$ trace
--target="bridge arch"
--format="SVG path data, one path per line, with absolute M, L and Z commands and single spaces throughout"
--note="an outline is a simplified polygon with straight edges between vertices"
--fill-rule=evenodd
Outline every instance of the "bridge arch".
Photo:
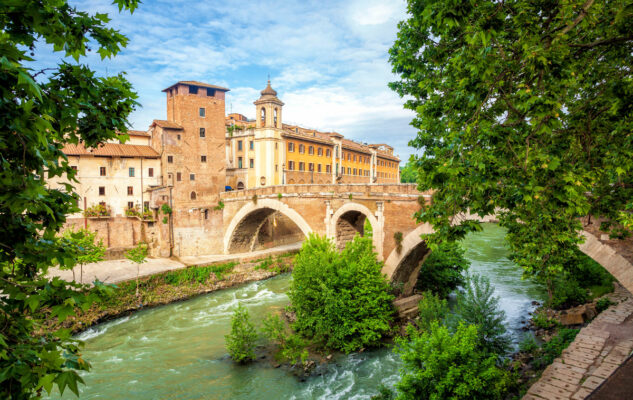
M 429 234 L 434 232 L 433 228 L 429 223 L 424 223 L 406 235 L 401 242 L 402 248 L 400 252 L 395 249 L 391 251 L 384 264 L 382 271 L 390 281 L 402 282 L 404 285 L 402 292 L 406 295 L 412 293 L 414 287 L 417 280 L 419 271 L 424 261 L 430 252 L 421 236 L 425 234 Z
M 287 205 L 280 201 L 272 199 L 261 199 L 256 203 L 251 201 L 244 205 L 235 215 L 231 220 L 225 232 L 223 242 L 224 253 L 228 254 L 232 252 L 237 252 L 236 249 L 245 247 L 248 243 L 252 243 L 245 251 L 252 251 L 253 244 L 269 217 L 276 215 L 280 215 L 293 222 L 301 232 L 303 236 L 308 236 L 312 229 L 302 216 Z M 236 232 L 240 233 L 239 237 L 236 236 Z
M 584 230 L 580 233 L 585 237 L 585 241 L 579 245 L 579 249 L 588 256 L 598 263 L 617 279 L 619 283 L 629 291 L 633 293 L 633 265 L 625 258 L 617 253 L 616 250 L 607 244 L 602 243 L 597 237 L 590 233 Z
M 368 220 L 373 230 L 372 241 L 379 258 L 382 256 L 383 248 L 382 238 L 383 234 L 383 227 L 370 209 L 360 203 L 350 202 L 344 204 L 336 210 L 330 219 L 328 228 L 329 236 L 333 238 L 338 248 L 340 249 L 344 248 L 345 244 L 351 240 L 356 233 L 364 236 L 364 222 Z

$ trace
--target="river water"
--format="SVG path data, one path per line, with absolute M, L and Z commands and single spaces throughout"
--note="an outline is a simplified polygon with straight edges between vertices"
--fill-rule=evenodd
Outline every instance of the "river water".
M 247 307 L 255 323 L 260 322 L 267 312 L 281 309 L 288 304 L 287 291 L 290 281 L 290 275 L 283 275 L 271 279 L 213 293 L 183 302 L 141 311 L 133 315 L 96 326 L 78 336 L 85 341 L 84 357 L 92 363 L 93 371 L 81 374 L 87 384 L 80 387 L 82 399 L 356 399 L 367 399 L 376 394 L 380 384 L 393 385 L 398 379 L 399 359 L 388 349 L 338 356 L 323 375 L 309 378 L 302 382 L 282 369 L 275 369 L 256 364 L 244 366 L 235 365 L 228 358 L 224 346 L 224 335 L 229 332 L 232 312 L 238 301 Z M 463 242 L 467 257 L 472 263 L 470 271 L 486 275 L 495 286 L 502 308 L 506 313 L 509 330 L 515 343 L 522 339 L 521 323 L 535 307 L 530 303 L 544 299 L 544 290 L 533 283 L 521 279 L 521 270 L 507 258 L 503 229 L 493 224 L 485 224 L 482 232 L 469 235 Z M 62 398 L 76 398 L 68 390 Z

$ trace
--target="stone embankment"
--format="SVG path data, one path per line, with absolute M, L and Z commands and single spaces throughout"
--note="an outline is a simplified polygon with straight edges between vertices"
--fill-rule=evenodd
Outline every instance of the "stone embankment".
M 610 376 L 611 376 L 628 357 L 633 349 L 633 295 L 619 285 L 616 291 L 608 297 L 617 303 L 601 313 L 587 326 L 580 331 L 571 345 L 551 365 L 547 367 L 538 381 L 530 387 L 523 400 L 560 400 L 569 399 L 578 400 L 586 398 Z

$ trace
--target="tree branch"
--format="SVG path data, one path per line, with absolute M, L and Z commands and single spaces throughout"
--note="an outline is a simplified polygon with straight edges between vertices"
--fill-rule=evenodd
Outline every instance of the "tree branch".
M 565 27 L 561 32 L 561 36 L 564 35 L 579 24 L 584 18 L 588 13 L 588 9 L 591 7 L 594 2 L 594 0 L 587 0 L 583 6 L 581 11 L 577 18 L 570 24 Z

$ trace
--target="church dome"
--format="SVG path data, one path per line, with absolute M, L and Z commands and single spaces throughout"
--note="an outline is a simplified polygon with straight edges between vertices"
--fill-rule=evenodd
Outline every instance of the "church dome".
M 276 96 L 277 94 L 277 92 L 271 87 L 270 80 L 268 80 L 267 85 L 265 89 L 261 91 L 261 95 L 263 96 L 268 95 Z

